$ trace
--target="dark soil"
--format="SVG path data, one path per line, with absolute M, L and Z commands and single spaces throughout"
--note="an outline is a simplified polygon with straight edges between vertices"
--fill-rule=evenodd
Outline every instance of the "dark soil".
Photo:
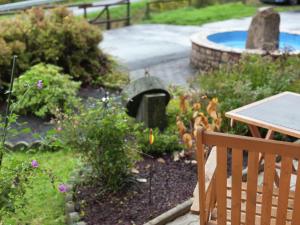
M 164 156 L 165 163 L 161 163 L 156 159 L 145 159 L 137 164 L 136 168 L 140 173 L 134 177 L 147 179 L 147 183 L 138 183 L 134 185 L 126 192 L 113 195 L 106 195 L 101 197 L 97 197 L 97 191 L 101 190 L 101 186 L 97 187 L 93 187 L 81 186 L 77 188 L 77 202 L 85 206 L 80 210 L 84 212 L 83 220 L 90 225 L 141 225 L 183 202 L 191 197 L 197 181 L 196 165 L 181 160 L 176 162 L 173 161 L 170 156 Z M 150 199 L 150 191 L 149 178 L 150 170 L 149 165 L 153 165 L 152 173 L 151 200 Z

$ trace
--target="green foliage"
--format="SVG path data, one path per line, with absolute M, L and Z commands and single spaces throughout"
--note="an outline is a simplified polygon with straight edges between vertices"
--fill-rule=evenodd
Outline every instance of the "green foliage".
M 150 20 L 145 21 L 151 23 L 165 24 L 188 25 L 200 25 L 205 23 L 223 20 L 234 18 L 239 18 L 252 15 L 256 12 L 256 7 L 249 5 L 245 5 L 239 2 L 237 3 L 218 4 L 201 8 L 188 7 L 170 11 L 168 11 L 156 14 L 155 13 L 151 14 Z
M 134 128 L 123 108 L 119 106 L 110 105 L 108 108 L 104 107 L 102 102 L 94 102 L 94 107 L 87 109 L 83 108 L 75 115 L 66 117 L 62 114 L 57 124 L 58 128 L 59 126 L 58 139 L 63 145 L 79 152 L 85 161 L 93 170 L 93 174 L 92 181 L 101 183 L 106 191 L 117 191 L 122 189 L 130 179 L 130 170 L 135 160 L 135 156 L 134 147 L 132 141 L 133 138 L 131 134 Z
M 0 0 L 0 4 L 14 3 L 17 2 L 24 1 L 22 0 Z
M 153 129 L 154 141 L 154 142 L 151 146 L 149 143 L 149 136 L 150 132 L 148 128 L 146 130 L 145 128 L 143 132 L 138 132 L 137 137 L 137 141 L 139 149 L 143 152 L 152 156 L 162 156 L 163 154 L 170 153 L 184 149 L 183 148 L 183 147 L 179 142 L 178 133 L 177 135 L 176 127 L 172 125 L 171 125 L 162 132 L 157 129 L 158 128 Z
M 184 95 L 188 93 L 186 92 L 181 92 L 177 94 L 179 95 L 173 97 L 170 101 L 167 108 L 167 112 L 168 124 L 172 124 L 172 125 L 176 123 L 178 116 L 189 128 L 190 124 L 190 118 L 194 117 L 193 116 L 193 112 L 191 108 L 192 107 L 187 107 L 187 111 L 186 112 L 182 112 L 180 108 L 180 95 Z M 174 129 L 176 129 L 175 126 Z
M 23 208 L 26 202 L 19 201 L 25 193 L 26 187 L 32 182 L 30 182 L 36 171 L 30 166 L 30 162 L 25 163 L 14 160 L 12 160 L 9 166 L 5 165 L 0 168 L 0 219 L 5 215 L 10 215 L 18 209 Z
M 19 195 L 16 198 L 15 208 L 14 212 L 5 211 L 2 217 L 0 215 L 0 223 L 10 225 L 30 224 L 33 225 L 41 224 L 46 225 L 60 225 L 65 224 L 65 216 L 64 212 L 65 206 L 64 194 L 58 191 L 58 185 L 67 182 L 72 171 L 80 166 L 80 157 L 73 152 L 69 151 L 60 151 L 56 152 L 38 152 L 34 153 L 30 152 L 21 152 L 6 154 L 4 158 L 4 167 L 11 169 L 4 172 L 12 178 L 15 177 L 12 173 L 23 164 L 26 169 L 33 159 L 38 161 L 40 167 L 33 170 L 33 168 L 29 168 L 28 172 L 32 173 L 32 176 L 29 176 L 28 184 L 24 185 L 24 195 Z M 54 185 L 50 182 L 49 175 L 44 172 L 45 170 L 51 173 L 54 178 Z M 1 182 L 0 189 L 4 188 Z M 4 179 L 9 179 L 6 175 Z
M 218 0 L 192 0 L 193 3 L 197 2 L 196 5 L 197 7 L 187 7 L 180 8 L 173 10 L 169 10 L 168 4 L 161 4 L 161 12 L 159 13 L 154 12 L 150 14 L 150 19 L 147 19 L 143 22 L 153 24 L 164 24 L 187 25 L 200 25 L 211 22 L 224 20 L 236 18 L 240 18 L 254 15 L 258 7 L 260 7 L 263 5 L 244 4 L 240 1 L 230 0 L 226 0 L 221 2 Z M 275 6 L 275 10 L 279 12 L 286 11 L 290 11 L 299 10 L 300 6 Z M 198 6 L 200 5 L 202 6 L 199 9 Z
M 128 85 L 129 81 L 129 76 L 127 72 L 121 70 L 118 66 L 114 61 L 111 61 L 111 69 L 104 75 L 106 76 L 99 76 L 96 80 L 92 81 L 95 83 L 104 85 L 106 88 L 113 89 L 121 89 L 127 85 Z
M 275 94 L 288 90 L 300 92 L 300 57 L 290 57 L 274 60 L 268 57 L 251 56 L 247 55 L 237 64 L 232 67 L 223 67 L 219 70 L 200 75 L 196 80 L 201 88 L 201 91 L 211 97 L 218 97 L 220 104 L 220 110 L 223 114 L 228 111 Z M 229 120 L 224 120 L 222 130 L 225 132 L 230 131 L 230 125 Z M 244 126 L 240 126 L 233 132 L 241 133 L 245 133 L 249 130 Z
M 66 8 L 60 7 L 47 12 L 39 8 L 34 8 L 21 15 L 8 19 L 0 20 L 0 80 L 3 82 L 9 82 L 11 66 L 11 61 L 12 55 L 18 55 L 17 74 L 21 74 L 27 70 L 32 66 L 41 62 L 56 65 L 63 68 L 63 72 L 71 75 L 76 80 L 80 80 L 85 84 L 92 84 L 94 80 L 97 80 L 99 76 L 104 76 L 110 69 L 110 62 L 106 56 L 102 53 L 98 46 L 102 39 L 101 31 L 97 27 L 90 25 L 85 19 L 74 17 Z
M 68 112 L 74 108 L 78 102 L 76 95 L 79 88 L 80 84 L 79 82 L 71 81 L 69 76 L 61 73 L 61 68 L 51 65 L 39 64 L 34 66 L 29 70 L 15 80 L 14 91 L 13 93 L 17 100 L 13 107 L 17 111 L 24 114 L 28 113 L 32 113 L 40 117 L 45 117 L 50 115 L 54 115 L 58 109 Z M 41 82 L 41 86 L 39 88 L 39 82 Z

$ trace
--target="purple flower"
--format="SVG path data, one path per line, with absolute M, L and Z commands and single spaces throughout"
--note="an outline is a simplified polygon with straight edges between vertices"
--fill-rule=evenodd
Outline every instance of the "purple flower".
M 64 184 L 60 184 L 58 188 L 58 190 L 62 193 L 68 192 L 67 191 L 67 186 Z
M 31 165 L 33 168 L 38 168 L 39 165 L 37 161 L 36 160 L 32 160 Z
M 43 87 L 43 81 L 42 80 L 38 80 L 37 84 L 37 88 L 40 89 L 44 88 Z

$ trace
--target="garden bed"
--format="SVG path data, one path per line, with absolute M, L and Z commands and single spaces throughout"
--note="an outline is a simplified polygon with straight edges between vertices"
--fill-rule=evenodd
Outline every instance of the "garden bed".
M 77 187 L 76 195 L 77 201 L 81 206 L 81 213 L 85 222 L 92 225 L 98 224 L 105 225 L 119 224 L 126 225 L 141 225 L 183 202 L 191 197 L 197 181 L 196 165 L 187 160 L 173 161 L 172 157 L 164 155 L 163 160 L 145 158 L 141 161 L 137 163 L 135 168 L 140 172 L 134 175 L 135 179 L 145 179 L 146 182 L 138 182 L 125 192 L 116 194 L 105 195 L 97 198 L 97 194 L 102 187 L 81 186 Z M 151 202 L 149 197 L 150 195 L 149 191 L 150 165 L 152 165 L 152 169 Z

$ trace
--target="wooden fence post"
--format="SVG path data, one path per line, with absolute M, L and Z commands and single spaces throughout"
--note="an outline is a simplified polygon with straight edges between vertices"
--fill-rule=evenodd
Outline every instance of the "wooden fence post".
M 111 28 L 110 14 L 109 10 L 109 6 L 105 6 L 106 13 L 107 25 L 107 30 L 110 30 Z
M 85 6 L 83 7 L 84 13 L 84 18 L 87 19 L 87 7 Z
M 147 19 L 151 18 L 150 17 L 150 4 L 148 1 L 146 4 L 145 17 Z
M 130 3 L 131 5 L 130 0 L 127 0 L 127 20 L 126 25 L 129 26 L 130 24 L 131 15 L 129 14 L 131 13 L 130 8 Z

